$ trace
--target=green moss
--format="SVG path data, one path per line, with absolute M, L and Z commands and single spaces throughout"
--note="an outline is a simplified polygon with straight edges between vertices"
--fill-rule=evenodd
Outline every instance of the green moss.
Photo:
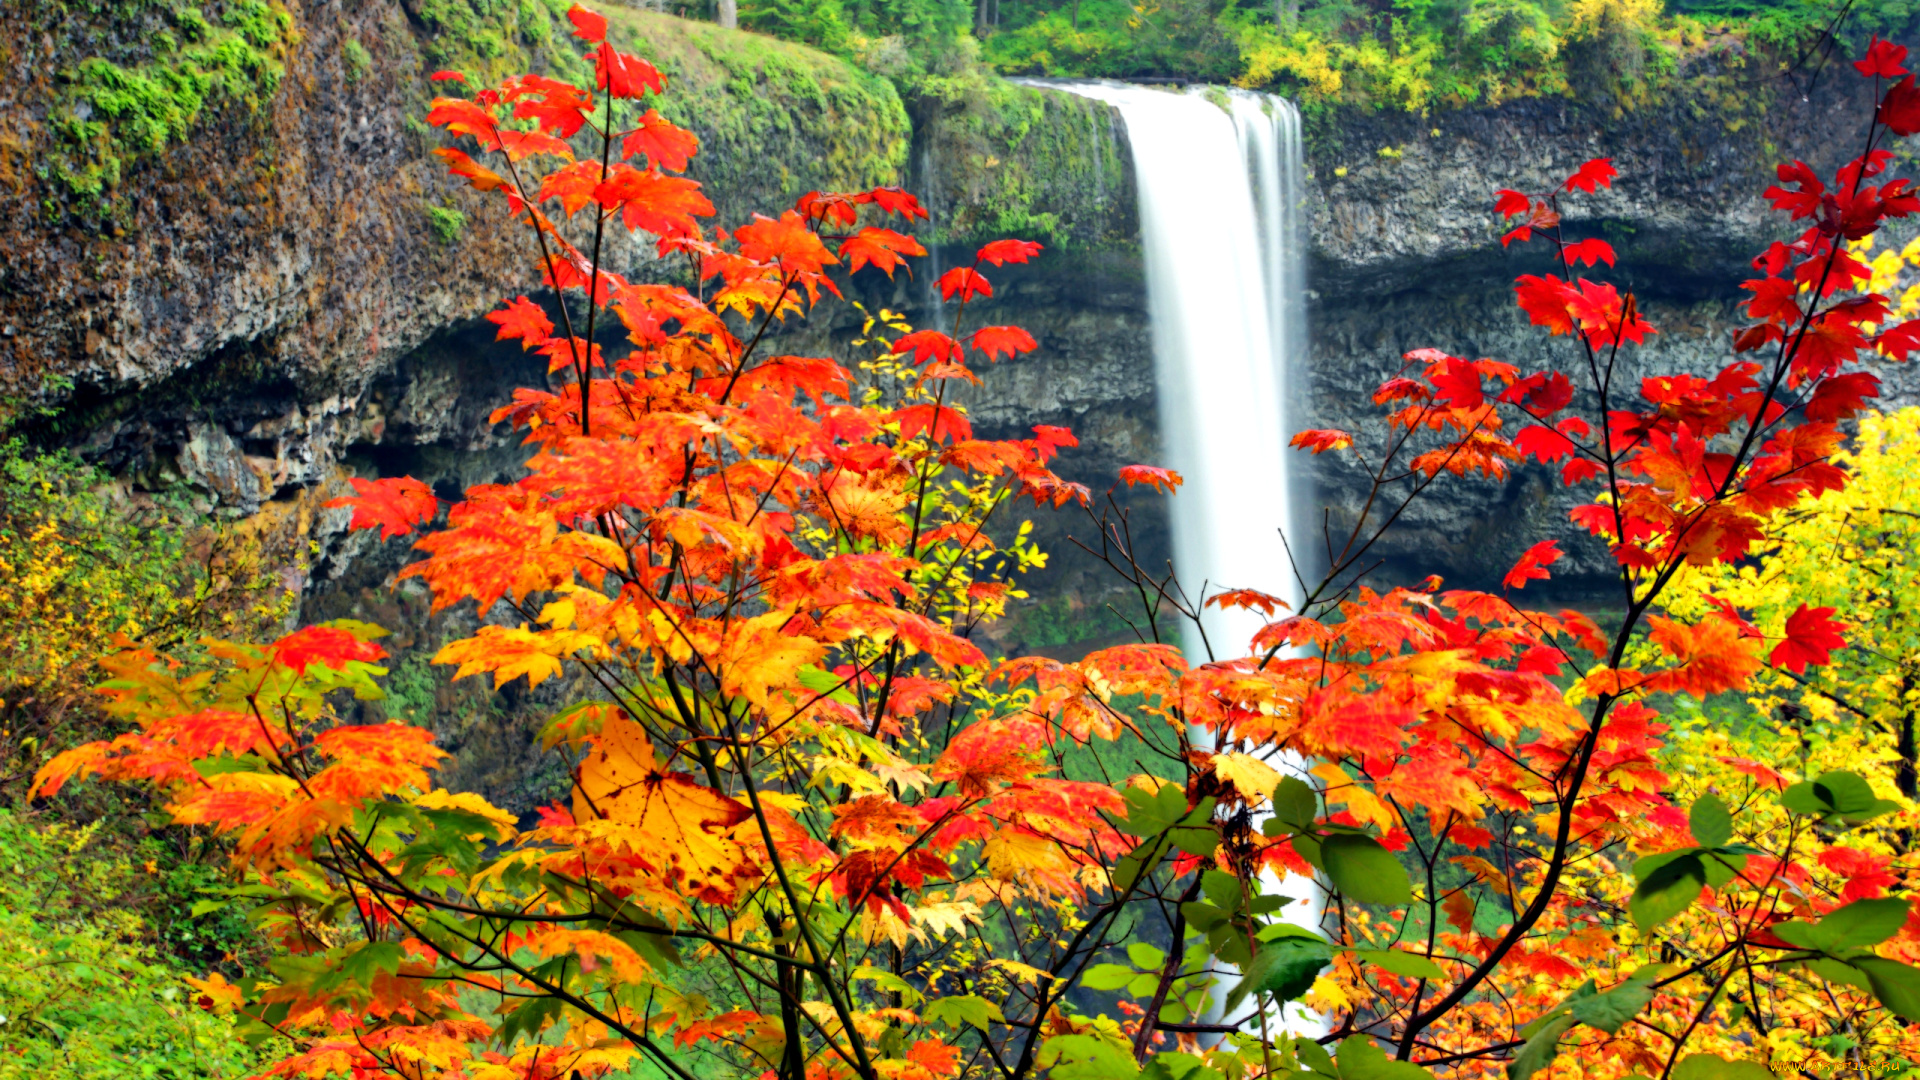
M 423 0 L 413 12 L 429 32 L 421 50 L 431 69 L 457 69 L 475 77 L 477 84 L 487 84 L 534 68 L 579 84 L 592 84 L 592 70 L 573 47 L 563 47 L 556 40 L 556 22 L 563 23 L 569 0 Z
M 742 221 L 751 212 L 771 212 L 809 189 L 853 189 L 899 182 L 908 154 L 912 130 L 905 109 L 891 83 L 837 58 L 795 44 L 669 17 L 615 9 L 608 11 L 617 43 L 651 60 L 671 83 L 656 105 L 666 117 L 698 133 L 702 148 L 690 171 L 717 201 L 722 223 Z
M 372 58 L 364 46 L 356 39 L 350 38 L 343 44 L 343 56 L 346 67 L 347 80 L 350 84 L 357 82 L 368 74 L 372 65 Z
M 226 0 L 211 21 L 200 8 L 186 7 L 170 13 L 171 28 L 151 36 L 152 52 L 143 62 L 119 62 L 102 55 L 86 56 L 61 74 L 68 85 L 49 118 L 59 143 L 49 158 L 49 174 L 70 194 L 96 204 L 118 183 L 127 163 L 159 152 L 186 139 L 210 104 L 232 104 L 257 113 L 274 94 L 285 76 L 284 55 L 293 38 L 293 19 L 285 8 L 255 0 Z
M 1134 228 L 1130 164 L 1116 138 L 1110 108 L 1088 99 L 984 79 L 967 84 L 956 81 L 943 86 L 923 135 L 941 194 L 936 201 L 945 214 L 936 224 L 936 241 L 963 242 L 1010 235 L 1039 240 L 1057 248 L 1088 250 L 1128 243 Z
M 436 237 L 444 244 L 450 245 L 456 242 L 464 232 L 467 224 L 466 216 L 460 210 L 438 206 L 429 206 L 426 210 L 430 225 Z

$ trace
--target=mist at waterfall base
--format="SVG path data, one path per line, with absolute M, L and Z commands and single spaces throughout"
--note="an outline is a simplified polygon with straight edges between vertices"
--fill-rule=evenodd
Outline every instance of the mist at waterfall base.
M 1202 589 L 1257 588 L 1295 603 L 1300 591 L 1281 535 L 1294 540 L 1287 442 L 1290 374 L 1305 356 L 1304 258 L 1299 206 L 1303 192 L 1299 113 L 1279 97 L 1213 88 L 1179 92 L 1118 83 L 1076 82 L 1044 84 L 1113 104 L 1125 123 L 1135 168 L 1165 461 L 1186 480 L 1170 507 L 1177 578 L 1196 601 Z M 1223 659 L 1241 655 L 1264 620 L 1254 612 L 1213 610 L 1182 642 L 1190 658 Z M 1310 878 L 1289 874 L 1284 880 L 1268 877 L 1267 888 L 1296 899 L 1282 909 L 1289 921 L 1317 928 L 1324 912 L 1325 893 Z M 1277 1022 L 1296 1034 L 1325 1034 L 1329 1021 L 1295 1002 Z M 1305 762 L 1289 754 L 1269 762 L 1284 771 L 1301 772 Z M 1216 992 L 1216 1014 L 1227 989 L 1224 979 Z

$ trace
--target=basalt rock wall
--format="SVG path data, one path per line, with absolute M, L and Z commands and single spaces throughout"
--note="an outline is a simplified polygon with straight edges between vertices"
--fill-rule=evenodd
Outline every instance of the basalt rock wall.
M 1588 159 L 1610 156 L 1620 175 L 1609 190 L 1564 196 L 1568 237 L 1599 236 L 1614 244 L 1621 262 L 1593 272 L 1634 292 L 1659 334 L 1623 353 L 1615 385 L 1636 396 L 1641 378 L 1685 371 L 1710 375 L 1730 360 L 1741 281 L 1755 275 L 1748 261 L 1787 227 L 1762 197 L 1776 162 L 1802 158 L 1826 174 L 1858 152 L 1872 108 L 1871 85 L 1849 70 L 1783 71 L 1723 36 L 1683 59 L 1669 95 L 1626 112 L 1562 99 L 1542 99 L 1424 117 L 1376 115 L 1323 118 L 1312 139 L 1312 347 L 1301 412 L 1316 426 L 1379 432 L 1370 390 L 1401 367 L 1406 351 L 1423 347 L 1512 362 L 1524 370 L 1585 370 L 1579 346 L 1532 326 L 1513 302 L 1512 281 L 1518 274 L 1555 272 L 1542 241 L 1503 248 L 1491 205 L 1495 188 L 1547 191 Z M 1554 569 L 1569 598 L 1607 603 L 1611 560 L 1600 544 L 1573 534 L 1565 513 L 1576 500 L 1538 465 L 1516 469 L 1504 482 L 1443 478 L 1374 552 L 1403 581 L 1437 572 L 1457 584 L 1492 585 L 1528 545 L 1549 536 L 1562 536 L 1571 558 Z M 1337 534 L 1367 492 L 1365 477 L 1346 460 L 1330 455 L 1311 461 L 1310 520 L 1327 507 Z M 1920 401 L 1920 384 L 1899 364 L 1878 366 L 1890 406 Z

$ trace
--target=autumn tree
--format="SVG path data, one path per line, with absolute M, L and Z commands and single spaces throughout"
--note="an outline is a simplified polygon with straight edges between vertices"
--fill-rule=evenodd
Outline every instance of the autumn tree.
M 1768 197 L 1807 229 L 1761 254 L 1736 358 L 1718 373 L 1620 384 L 1622 354 L 1653 332 L 1631 296 L 1580 272 L 1615 259 L 1605 241 L 1566 236 L 1560 207 L 1614 178 L 1598 159 L 1549 192 L 1498 194 L 1514 241 L 1544 240 L 1562 270 L 1519 279 L 1519 305 L 1568 348 L 1571 375 L 1421 350 L 1374 397 L 1387 411 L 1384 442 L 1307 431 L 1300 446 L 1361 456 L 1376 490 L 1349 537 L 1326 537 L 1332 568 L 1288 611 L 1279 583 L 1185 584 L 1135 558 L 1127 515 L 1049 470 L 1068 431 L 981 441 L 947 394 L 982 361 L 1035 348 L 1017 327 L 961 328 L 995 267 L 1037 256 L 1038 244 L 998 240 L 938 281 L 957 331 L 913 330 L 877 312 L 844 360 L 777 355 L 775 325 L 831 302 L 848 272 L 898 273 L 921 246 L 884 222 L 925 213 L 907 192 L 808 193 L 791 210 L 721 230 L 686 168 L 698 142 L 645 105 L 665 80 L 606 40 L 605 20 L 576 6 L 571 18 L 596 67 L 593 91 L 532 74 L 435 102 L 428 119 L 463 141 L 435 153 L 524 227 L 552 305 L 516 297 L 489 317 L 556 376 L 497 411 L 532 447 L 523 480 L 471 488 L 417 544 L 436 606 L 470 601 L 490 619 L 438 657 L 467 676 L 537 683 L 575 664 L 599 691 L 553 716 L 542 738 L 572 766 L 572 797 L 523 825 L 475 795 L 436 788 L 430 731 L 340 721 L 344 699 L 379 695 L 379 631 L 358 623 L 308 627 L 269 644 L 217 643 L 215 669 L 189 670 L 138 648 L 109 659 L 108 701 L 137 731 L 61 755 L 36 782 L 46 796 L 81 775 L 145 782 L 166 793 L 175 818 L 230 835 L 245 903 L 281 953 L 270 975 L 200 983 L 203 1003 L 296 1044 L 277 1074 L 548 1079 L 646 1066 L 686 1080 L 735 1072 L 784 1080 L 1321 1076 L 1342 1080 L 1504 1072 L 1521 1080 L 1568 1056 L 1582 1076 L 1721 1076 L 1759 1068 L 1788 1033 L 1845 1033 L 1795 1064 L 1912 1053 L 1906 1018 L 1920 1017 L 1919 941 L 1893 870 L 1862 847 L 1909 811 L 1841 767 L 1797 780 L 1760 763 L 1677 753 L 1659 704 L 1748 688 L 1765 663 L 1828 664 L 1837 627 L 1824 617 L 1788 621 L 1776 642 L 1733 605 L 1689 614 L 1661 606 L 1683 572 L 1747 558 L 1774 514 L 1847 486 L 1840 428 L 1875 390 L 1852 370 L 1866 351 L 1905 356 L 1920 324 L 1896 321 L 1845 244 L 1920 208 L 1883 142 L 1920 130 L 1920 97 L 1900 49 L 1878 42 L 1858 67 L 1887 88 L 1865 153 L 1827 182 L 1797 162 Z M 1529 551 L 1498 593 L 1373 587 L 1355 580 L 1379 534 L 1444 476 L 1503 472 L 1530 457 L 1594 494 L 1574 515 L 1618 560 L 1619 625 L 1519 605 L 1559 556 L 1551 541 Z M 988 521 L 1026 497 L 1092 513 L 1087 542 L 1140 596 L 1140 641 L 1068 662 L 983 656 L 967 633 L 1000 613 L 1030 547 L 992 541 Z M 437 521 L 443 507 L 417 480 L 356 481 L 354 525 L 403 536 Z M 646 234 L 689 285 L 635 283 L 604 265 L 616 229 Z M 1259 613 L 1257 633 L 1186 655 L 1169 642 L 1214 609 Z M 1284 870 L 1325 885 L 1326 918 L 1301 917 L 1279 885 Z M 1122 478 L 1176 492 L 1178 475 L 1142 464 Z M 1326 1019 L 1323 1037 L 1283 1017 L 1295 1001 Z
M 1835 463 L 1849 471 L 1847 486 L 1774 513 L 1765 524 L 1765 535 L 1742 565 L 1716 564 L 1686 572 L 1663 605 L 1677 616 L 1696 616 L 1724 603 L 1749 614 L 1751 632 L 1768 641 L 1795 638 L 1794 629 L 1812 623 L 1830 626 L 1811 653 L 1791 646 L 1777 649 L 1746 690 L 1753 708 L 1788 730 L 1825 742 L 1846 731 L 1876 736 L 1860 747 L 1880 764 L 1891 765 L 1896 787 L 1906 800 L 1916 797 L 1916 711 L 1920 709 L 1920 621 L 1910 609 L 1920 589 L 1920 523 L 1912 509 L 1920 492 L 1920 410 L 1909 408 L 1885 415 L 1870 412 L 1861 418 L 1855 446 L 1836 454 Z M 1819 662 L 1830 649 L 1830 663 Z

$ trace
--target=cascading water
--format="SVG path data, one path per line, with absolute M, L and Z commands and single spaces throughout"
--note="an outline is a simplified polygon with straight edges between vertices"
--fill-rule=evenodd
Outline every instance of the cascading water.
M 1295 543 L 1288 476 L 1287 417 L 1292 370 L 1305 354 L 1304 278 L 1299 206 L 1302 194 L 1299 114 L 1280 98 L 1237 91 L 1176 92 L 1115 83 L 1048 84 L 1115 105 L 1126 125 L 1134 160 L 1166 463 L 1186 479 L 1173 504 L 1174 558 L 1179 578 L 1197 602 L 1200 589 L 1255 587 L 1293 602 L 1299 589 L 1279 535 Z M 1213 612 L 1185 644 L 1190 658 L 1242 656 L 1262 620 L 1251 611 Z M 1286 907 L 1289 918 L 1304 925 L 1318 924 L 1324 899 L 1312 880 L 1293 876 L 1268 886 L 1306 901 Z M 1323 1020 L 1297 1005 L 1281 1022 L 1298 1033 L 1325 1031 Z M 1277 767 L 1298 769 L 1300 762 L 1274 762 Z

